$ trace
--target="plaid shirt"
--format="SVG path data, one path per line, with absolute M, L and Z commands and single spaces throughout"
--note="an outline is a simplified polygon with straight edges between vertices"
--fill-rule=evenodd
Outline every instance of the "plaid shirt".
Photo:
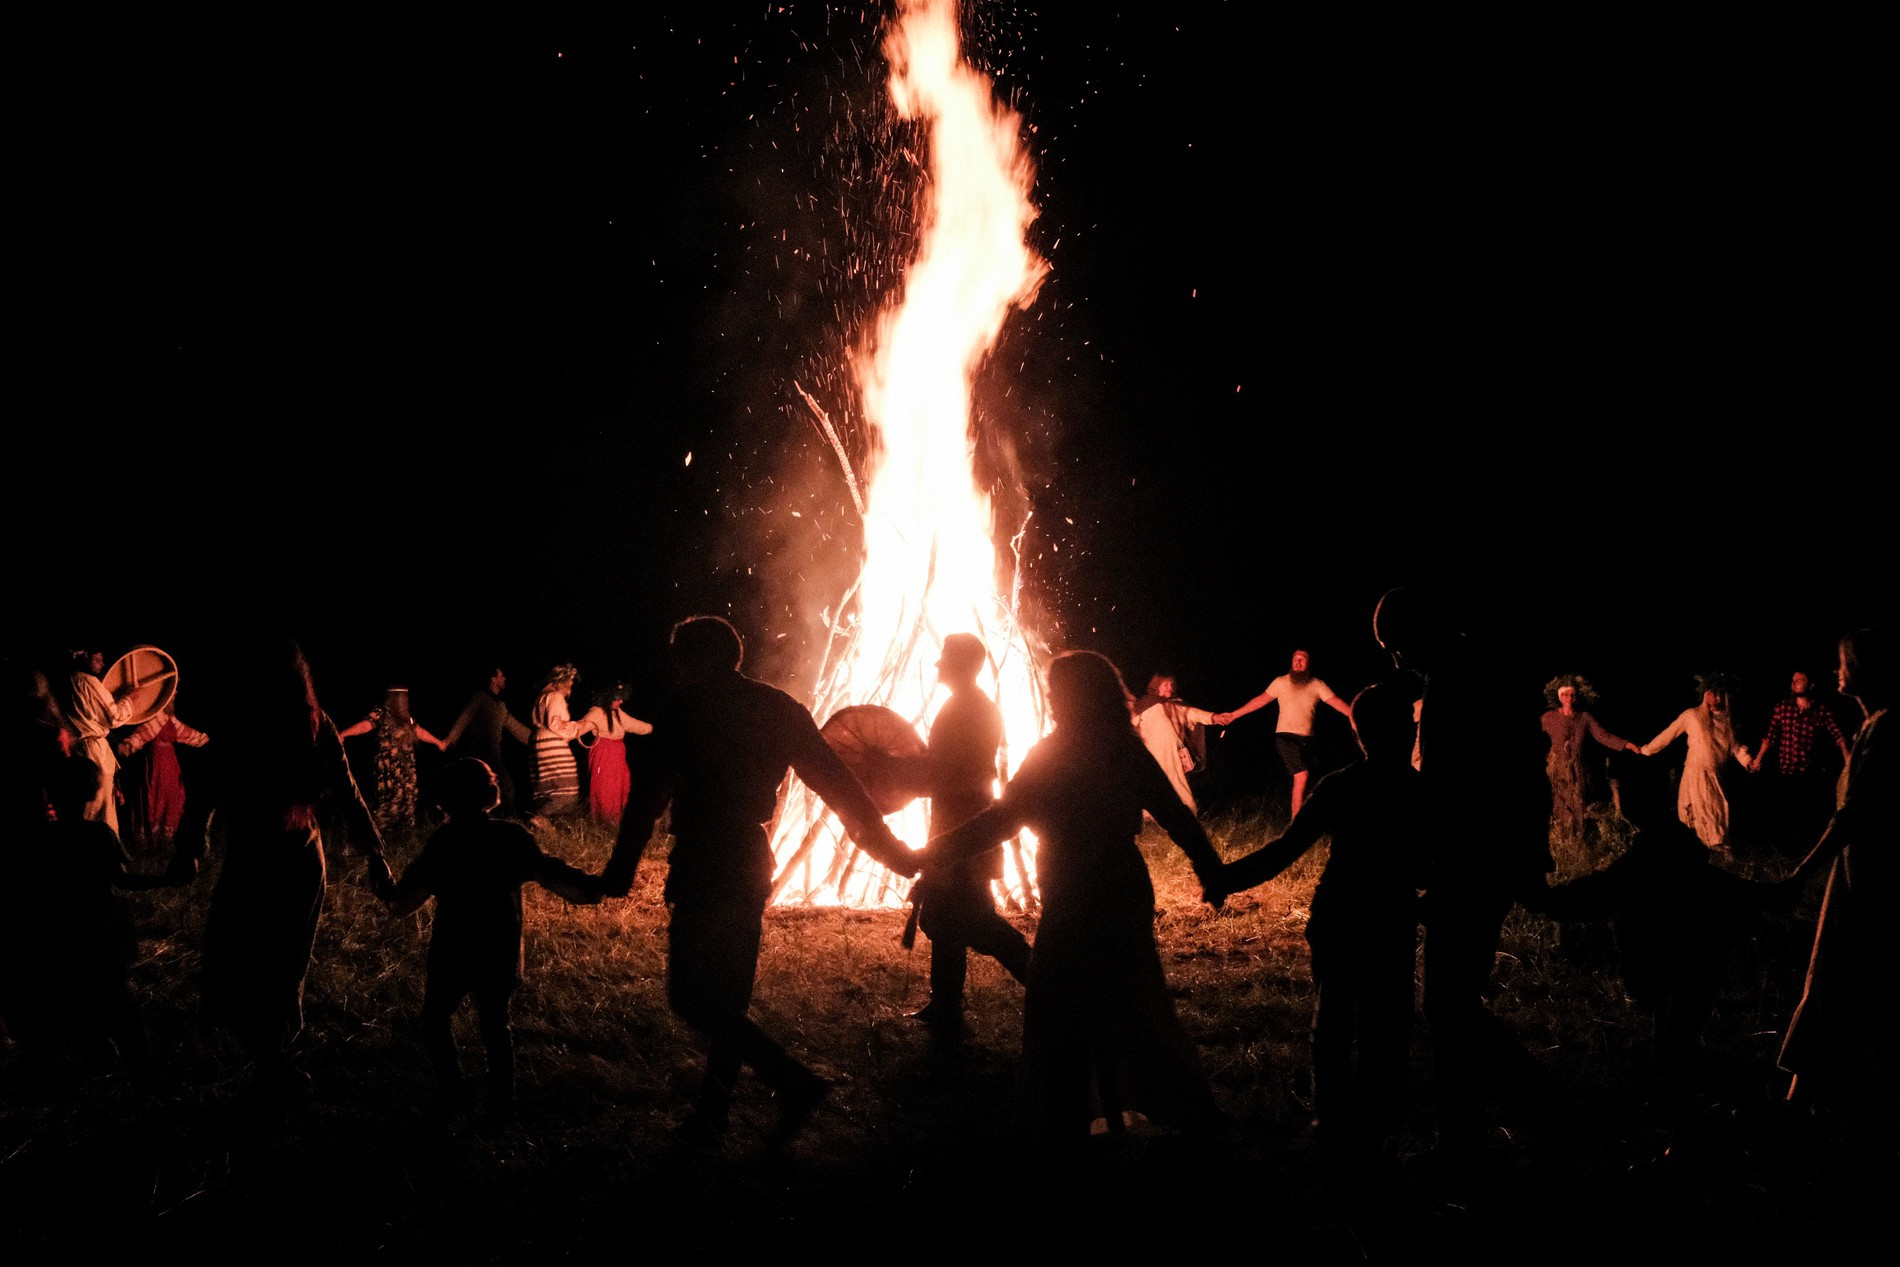
M 1816 701 L 1803 710 L 1792 697 L 1777 704 L 1759 750 L 1765 764 L 1769 764 L 1776 773 L 1787 775 L 1806 774 L 1812 766 L 1816 732 L 1822 732 L 1837 745 L 1844 745 L 1846 740 L 1831 711 Z

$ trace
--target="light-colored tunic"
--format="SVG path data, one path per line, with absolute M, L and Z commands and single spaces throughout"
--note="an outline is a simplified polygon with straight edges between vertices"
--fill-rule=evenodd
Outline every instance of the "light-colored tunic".
M 543 692 L 536 702 L 531 717 L 535 732 L 532 754 L 532 799 L 535 812 L 542 814 L 570 813 L 579 807 L 580 785 L 578 765 L 570 743 L 589 731 L 588 725 L 571 720 L 566 697 L 560 691 L 551 689 Z
M 115 783 L 119 764 L 108 736 L 113 728 L 126 724 L 132 708 L 130 701 L 115 701 L 100 679 L 83 670 L 72 673 L 69 696 L 69 720 L 82 742 L 87 756 L 98 765 L 101 776 L 101 787 L 82 812 L 84 820 L 105 822 L 116 834 L 119 828 L 116 806 Z
M 1172 700 L 1158 700 L 1136 717 L 1136 728 L 1144 745 L 1157 762 L 1181 801 L 1191 810 L 1198 813 L 1198 808 L 1187 779 L 1189 764 L 1184 735 L 1186 725 L 1213 725 L 1213 713 Z
M 1700 704 L 1684 711 L 1665 730 L 1640 749 L 1644 755 L 1656 755 L 1680 737 L 1687 739 L 1687 752 L 1678 790 L 1678 813 L 1680 821 L 1694 830 L 1704 844 L 1713 848 L 1724 845 L 1729 827 L 1729 806 L 1719 778 L 1723 763 L 1731 757 L 1746 761 L 1745 752 L 1735 742 L 1731 713 L 1713 713 Z
M 1280 706 L 1275 731 L 1310 737 L 1317 708 L 1322 703 L 1336 698 L 1336 693 L 1322 680 L 1309 674 L 1304 681 L 1298 681 L 1289 673 L 1274 679 L 1269 685 L 1267 695 Z

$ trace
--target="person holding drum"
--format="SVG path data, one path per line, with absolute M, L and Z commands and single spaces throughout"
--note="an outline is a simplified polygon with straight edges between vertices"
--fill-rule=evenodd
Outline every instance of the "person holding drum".
M 136 715 L 138 682 L 125 680 L 115 693 L 101 680 L 106 670 L 105 656 L 101 651 L 90 649 L 75 650 L 65 705 L 66 717 L 83 744 L 86 755 L 98 765 L 103 778 L 82 811 L 85 821 L 102 821 L 118 833 L 116 774 L 120 766 L 108 737 L 112 729 L 137 724 L 145 719 Z

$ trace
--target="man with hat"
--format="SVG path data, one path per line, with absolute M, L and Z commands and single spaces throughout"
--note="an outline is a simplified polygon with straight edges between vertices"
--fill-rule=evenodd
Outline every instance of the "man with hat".
M 996 911 L 990 885 L 1003 874 L 1000 843 L 913 890 L 919 926 L 931 942 L 930 1001 L 913 1016 L 948 1037 L 961 1032 L 968 954 L 973 949 L 996 959 L 1020 982 L 1025 981 L 1031 948 L 1022 934 Z M 939 679 L 951 693 L 929 728 L 927 759 L 930 803 L 928 832 L 932 838 L 957 827 L 991 805 L 997 778 L 1003 775 L 999 760 L 1005 729 L 1000 708 L 977 686 L 977 677 L 988 660 L 984 644 L 973 634 L 955 633 L 945 639 L 938 663 Z

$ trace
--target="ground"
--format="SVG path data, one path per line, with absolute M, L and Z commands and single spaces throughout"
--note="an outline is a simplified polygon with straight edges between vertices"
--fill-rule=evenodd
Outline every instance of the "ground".
M 1497 1009 L 1577 1097 L 1593 1135 L 1579 1157 L 1541 1159 L 1507 1120 L 1495 1125 L 1492 1165 L 1475 1177 L 1408 1168 L 1394 1197 L 1366 1201 L 1325 1185 L 1310 1153 L 1307 1035 L 1312 999 L 1302 927 L 1321 856 L 1217 912 L 1201 904 L 1183 858 L 1153 829 L 1142 840 L 1158 885 L 1156 932 L 1180 1011 L 1232 1123 L 1218 1138 L 1191 1141 L 1141 1126 L 1058 1162 L 1016 1149 L 1008 1130 L 1022 991 L 990 961 L 973 963 L 968 1039 L 944 1046 L 906 1016 L 924 1001 L 928 945 L 901 946 L 902 910 L 779 909 L 769 916 L 754 1016 L 837 1085 L 833 1097 L 787 1147 L 769 1145 L 777 1108 L 756 1081 L 742 1083 L 732 1135 L 716 1153 L 686 1148 L 672 1138 L 698 1075 L 698 1050 L 664 1004 L 663 851 L 648 860 L 631 900 L 578 909 L 530 890 L 525 985 L 515 1003 L 520 1089 L 516 1124 L 496 1131 L 475 1110 L 440 1124 L 425 1114 L 432 1085 L 415 1034 L 428 915 L 391 920 L 361 885 L 360 862 L 336 857 L 297 1050 L 315 1082 L 311 1099 L 284 1116 L 249 1112 L 241 1054 L 195 1019 L 198 942 L 214 873 L 183 891 L 132 896 L 143 952 L 134 972 L 170 1091 L 152 1103 L 135 1098 L 108 1054 L 49 1085 L 25 1083 L 13 1045 L 0 1054 L 0 1243 L 11 1263 L 85 1252 L 434 1251 L 482 1261 L 665 1247 L 862 1246 L 873 1252 L 1261 1247 L 1320 1261 L 1368 1261 L 1440 1252 L 1561 1258 L 1647 1250 L 1765 1254 L 1871 1228 L 1896 1172 L 1891 1142 L 1834 1121 L 1779 1128 L 1766 1103 L 1781 1087 L 1771 1061 L 1800 985 L 1817 893 L 1791 917 L 1764 916 L 1743 938 L 1708 1044 L 1762 1093 L 1708 1104 L 1719 1143 L 1707 1167 L 1683 1174 L 1666 1162 L 1644 1020 L 1622 996 L 1603 933 L 1515 915 L 1499 963 Z M 1259 811 L 1215 816 L 1211 834 L 1231 858 L 1269 831 Z M 1429 1034 L 1415 1039 L 1412 1146 L 1429 1144 Z M 597 868 L 609 846 L 599 829 L 568 828 L 547 838 L 569 860 Z M 456 1031 L 472 1074 L 481 1056 L 471 1017 Z M 1783 859 L 1742 859 L 1729 865 L 1779 874 Z

